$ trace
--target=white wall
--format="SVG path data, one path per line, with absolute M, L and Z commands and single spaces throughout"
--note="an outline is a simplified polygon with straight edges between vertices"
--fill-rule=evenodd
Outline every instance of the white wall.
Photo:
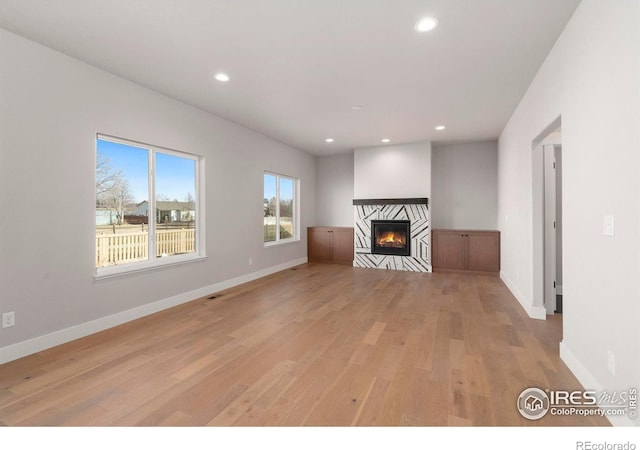
M 431 215 L 433 228 L 472 229 L 485 229 L 494 230 L 497 226 L 497 141 L 484 141 L 482 142 L 454 143 L 432 143 L 432 182 Z
M 306 258 L 306 232 L 299 243 L 264 248 L 262 240 L 263 170 L 300 177 L 302 230 L 315 223 L 315 158 L 258 134 L 46 48 L 0 29 L 0 115 L 0 284 L 0 311 L 16 311 L 16 327 L 0 330 L 0 362 L 23 350 L 38 346 L 8 347 L 50 333 L 61 339 L 60 331 L 76 326 L 86 331 L 100 326 L 103 318 L 109 317 L 112 323 L 151 309 L 144 306 L 168 298 L 187 300 L 184 294 L 219 283 L 248 278 Z M 99 281 L 94 280 L 95 222 L 95 139 L 98 132 L 203 155 L 206 166 L 206 223 L 208 260 Z
M 419 142 L 410 144 L 392 145 L 354 149 L 354 194 L 356 199 L 412 198 L 429 198 L 431 194 L 431 142 Z
M 498 198 L 498 226 L 502 233 L 502 276 L 527 311 L 532 306 L 532 141 L 561 116 L 562 122 L 564 299 L 562 357 L 587 388 L 605 388 L 609 391 L 640 386 L 640 231 L 640 58 L 640 2 L 629 0 L 606 2 L 599 0 L 583 0 L 541 68 L 499 139 Z M 615 215 L 615 237 L 603 236 L 603 215 Z M 607 370 L 607 351 L 616 355 L 615 376 Z M 616 423 L 631 423 L 619 418 Z
M 317 158 L 316 190 L 317 204 L 316 220 L 318 225 L 353 227 L 354 223 L 354 213 L 352 200 L 354 199 L 354 153 L 348 153 Z

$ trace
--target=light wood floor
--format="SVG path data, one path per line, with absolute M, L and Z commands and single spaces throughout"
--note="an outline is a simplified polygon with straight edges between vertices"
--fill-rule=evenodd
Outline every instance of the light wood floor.
M 578 389 L 582 388 L 558 356 L 558 343 L 561 338 L 561 319 L 530 320 L 498 278 L 472 275 L 407 273 L 324 264 L 309 264 L 222 292 L 218 298 L 205 298 L 0 366 L 0 425 L 161 425 L 295 425 L 439 426 L 494 425 L 608 425 L 606 419 L 547 416 L 536 422 L 523 419 L 516 410 L 516 400 L 523 388 Z

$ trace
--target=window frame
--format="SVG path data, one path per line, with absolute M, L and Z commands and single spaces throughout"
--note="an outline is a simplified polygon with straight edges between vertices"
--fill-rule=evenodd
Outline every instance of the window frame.
M 300 185 L 300 181 L 298 177 L 291 176 L 268 170 L 264 170 L 263 173 L 263 200 L 264 198 L 264 179 L 265 175 L 268 175 L 276 177 L 276 224 L 275 236 L 277 238 L 273 241 L 264 241 L 264 223 L 263 226 L 263 241 L 264 247 L 270 247 L 292 243 L 300 241 L 300 216 L 299 211 Z M 292 220 L 294 221 L 293 226 L 293 237 L 282 239 L 280 237 L 280 178 L 285 178 L 293 181 L 293 209 Z
M 152 270 L 206 259 L 205 231 L 206 227 L 205 220 L 204 179 L 204 171 L 205 165 L 203 156 L 167 148 L 134 140 L 117 137 L 102 133 L 96 133 L 95 140 L 95 150 L 94 155 L 97 162 L 99 140 L 140 148 L 148 151 L 148 200 L 149 210 L 148 215 L 149 219 L 148 228 L 148 250 L 149 259 L 145 261 L 139 261 L 102 267 L 94 267 L 94 279 L 100 279 Z M 195 177 L 194 198 L 196 215 L 195 220 L 195 252 L 173 255 L 167 257 L 157 257 L 155 251 L 157 238 L 156 231 L 157 227 L 156 220 L 156 157 L 157 153 L 193 160 L 195 165 Z M 95 199 L 97 202 L 97 195 L 94 190 Z M 94 262 L 96 256 L 94 252 Z

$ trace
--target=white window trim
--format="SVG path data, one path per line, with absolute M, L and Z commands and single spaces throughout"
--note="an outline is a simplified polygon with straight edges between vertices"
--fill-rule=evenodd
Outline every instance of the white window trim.
M 149 271 L 161 268 L 165 268 L 173 266 L 180 265 L 191 262 L 208 260 L 206 255 L 200 255 L 196 253 L 191 254 L 177 255 L 165 258 L 157 258 L 152 261 L 136 262 L 112 266 L 97 268 L 93 278 L 97 280 Z
M 264 247 L 272 247 L 300 242 L 300 200 L 300 180 L 296 177 L 267 170 L 263 172 L 263 198 L 264 196 L 264 175 L 271 175 L 276 177 L 276 240 L 267 242 L 264 242 Z M 290 238 L 280 239 L 280 224 L 279 220 L 280 216 L 280 203 L 279 199 L 280 193 L 280 176 L 294 181 L 294 197 L 293 201 L 294 211 L 294 236 Z
M 95 146 L 96 145 L 95 155 L 97 159 L 97 140 L 103 140 L 130 146 L 135 146 L 149 151 L 149 165 L 148 169 L 149 181 L 149 211 L 155 211 L 155 159 L 156 151 L 166 154 L 194 160 L 196 165 L 195 176 L 195 195 L 196 207 L 195 252 L 167 257 L 157 257 L 153 251 L 149 251 L 150 259 L 146 261 L 135 262 L 118 265 L 94 268 L 94 280 L 102 279 L 148 271 L 160 268 L 164 268 L 191 262 L 207 260 L 205 232 L 206 226 L 204 179 L 205 181 L 205 165 L 203 156 L 178 151 L 129 139 L 124 139 L 96 132 Z M 149 212 L 149 249 L 155 248 L 156 234 L 156 220 L 155 213 Z

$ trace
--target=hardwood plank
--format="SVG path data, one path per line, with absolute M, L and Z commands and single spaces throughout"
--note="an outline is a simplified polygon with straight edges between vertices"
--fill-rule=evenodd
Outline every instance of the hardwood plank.
M 470 426 L 472 425 L 472 421 L 468 419 L 461 418 L 456 416 L 451 416 L 451 414 L 448 418 L 448 422 L 447 425 L 450 426 L 459 427 L 466 426 Z
M 288 404 L 287 399 L 283 398 L 283 394 L 302 374 L 306 372 L 313 363 L 317 361 L 324 349 L 319 344 L 309 350 L 303 355 L 281 375 L 279 379 L 257 398 L 251 405 L 244 415 L 240 416 L 233 424 L 243 426 L 258 426 L 272 424 L 279 418 L 282 417 L 281 412 L 287 408 Z
M 428 381 L 427 386 L 426 409 L 427 413 L 425 419 L 425 423 L 431 426 L 446 426 L 448 423 L 448 406 L 449 402 L 448 393 L 448 387 L 446 384 L 434 381 Z
M 390 382 L 382 378 L 374 377 L 374 378 L 364 399 L 361 403 L 358 411 L 351 425 L 355 425 L 374 426 L 381 425 L 377 418 L 381 416 L 381 411 L 383 407 L 383 402 L 388 390 Z
M 387 324 L 384 322 L 375 322 L 365 337 L 362 342 L 368 345 L 375 345 L 378 339 L 382 333 Z
M 357 415 L 361 404 L 365 398 L 372 381 L 374 377 L 363 366 L 357 365 L 347 365 L 339 376 L 331 386 L 331 388 L 326 390 L 320 401 L 316 403 L 302 424 L 312 426 L 338 426 L 352 423 Z
M 421 369 L 413 369 L 411 377 L 407 386 L 407 394 L 403 408 L 401 423 L 402 426 L 421 426 L 426 423 L 426 417 L 428 413 L 427 408 L 427 388 L 429 377 L 428 371 Z
M 199 371 L 204 369 L 210 366 L 221 358 L 214 354 L 209 354 L 186 365 L 176 372 L 170 375 L 178 380 L 184 380 L 192 376 Z
M 464 420 L 471 421 L 470 390 L 469 386 L 470 378 L 466 370 L 460 369 L 452 369 L 450 380 L 449 391 L 450 397 L 448 403 L 449 418 L 454 417 L 460 420 Z
M 273 385 L 277 382 L 279 378 L 291 368 L 295 363 L 291 361 L 281 361 L 261 377 L 244 392 L 230 403 L 227 407 L 214 417 L 207 425 L 214 425 L 229 426 L 235 422 L 249 410 L 257 399 Z
M 176 411 L 164 420 L 158 424 L 161 426 L 179 426 L 181 427 L 186 426 L 190 426 L 195 425 L 193 417 L 184 413 L 180 411 Z

